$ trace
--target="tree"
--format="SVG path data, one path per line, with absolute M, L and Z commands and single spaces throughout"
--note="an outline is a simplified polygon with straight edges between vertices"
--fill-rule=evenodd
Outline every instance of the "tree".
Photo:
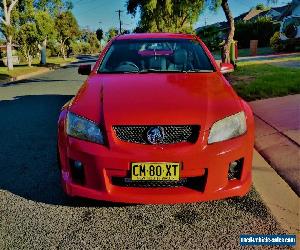
M 198 31 L 197 36 L 201 37 L 202 40 L 210 50 L 211 51 L 219 50 L 219 46 L 222 41 L 220 35 L 220 30 L 218 26 L 216 25 L 209 25 L 203 27 L 199 30 Z
M 35 15 L 35 20 L 37 31 L 37 33 L 39 37 L 39 49 L 41 52 L 41 59 L 40 63 L 43 65 L 47 64 L 46 63 L 46 53 L 47 43 L 49 39 L 54 39 L 56 36 L 55 22 L 54 21 L 48 12 L 44 11 L 38 11 Z
M 39 47 L 41 54 L 41 59 L 40 64 L 45 65 L 46 63 L 46 52 L 48 40 L 54 39 L 56 34 L 54 19 L 63 11 L 70 11 L 73 7 L 73 3 L 69 0 L 34 0 L 32 4 L 38 13 L 36 13 L 36 17 L 37 27 L 40 37 Z
M 102 41 L 104 38 L 104 33 L 102 29 L 100 28 L 96 30 L 96 34 L 98 41 L 99 39 L 100 47 L 100 52 L 102 49 Z
M 102 38 L 103 40 L 104 33 L 102 29 L 100 28 L 96 30 L 97 39 L 98 39 L 101 44 L 101 42 Z
M 112 39 L 114 37 L 118 35 L 118 29 L 114 28 L 110 28 L 106 34 L 106 40 L 108 41 Z
M 60 44 L 60 47 L 61 53 L 64 59 L 66 59 L 66 45 L 67 41 L 70 45 L 72 39 L 74 39 L 80 34 L 79 29 L 79 27 L 76 19 L 73 14 L 69 11 L 65 11 L 58 15 L 55 21 L 55 25 L 57 29 L 58 36 L 58 40 Z
M 223 10 L 226 17 L 227 21 L 229 24 L 229 32 L 222 51 L 222 62 L 230 63 L 230 46 L 233 41 L 235 29 L 234 19 L 231 11 L 228 4 L 228 0 L 222 0 L 221 2 L 221 6 Z
M 198 19 L 199 15 L 203 8 L 205 0 L 152 0 L 148 1 L 144 0 L 127 0 L 127 10 L 129 14 L 136 15 L 138 8 L 140 12 L 139 30 L 150 32 L 178 32 L 193 33 L 193 25 Z
M 32 64 L 32 60 L 34 56 L 38 51 L 38 46 L 39 38 L 37 30 L 35 23 L 26 23 L 21 26 L 17 36 L 17 40 L 20 46 L 20 51 L 25 58 L 27 62 L 30 68 Z
M 73 4 L 71 0 L 34 0 L 34 7 L 37 9 L 48 12 L 52 17 L 54 17 L 58 16 L 61 12 L 68 11 L 69 11 L 73 9 Z
M 231 11 L 228 4 L 228 0 L 206 0 L 211 9 L 215 10 L 219 8 L 220 7 L 222 7 L 223 10 L 227 21 L 229 25 L 229 31 L 226 39 L 223 45 L 222 54 L 222 62 L 230 63 L 230 46 L 233 41 L 233 40 L 235 29 L 234 19 Z
M 2 15 L 0 17 L 0 21 L 2 28 L 1 26 L 4 36 L 5 34 L 6 39 L 7 59 L 7 65 L 9 70 L 13 70 L 12 45 L 13 35 L 14 32 L 13 27 L 11 23 L 11 18 L 12 12 L 14 8 L 18 2 L 18 0 L 2 0 L 1 4 L 0 6 Z
M 89 53 L 94 54 L 99 52 L 100 44 L 100 43 L 95 32 L 90 31 L 89 29 L 86 29 L 81 32 L 82 34 L 82 41 L 90 45 L 90 49 Z
M 255 8 L 258 10 L 264 10 L 269 9 L 262 3 L 258 3 L 260 4 L 257 4 Z

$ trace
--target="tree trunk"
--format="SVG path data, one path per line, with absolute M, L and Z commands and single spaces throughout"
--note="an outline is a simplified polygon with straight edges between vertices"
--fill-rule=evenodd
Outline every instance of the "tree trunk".
M 65 46 L 62 42 L 61 49 L 61 53 L 64 60 L 66 60 L 65 50 Z
M 228 0 L 222 0 L 222 1 L 221 5 L 226 17 L 227 21 L 229 25 L 229 31 L 227 39 L 226 39 L 222 53 L 222 62 L 229 63 L 230 63 L 230 46 L 233 41 L 234 34 L 235 30 L 234 18 L 233 17 L 230 9 L 228 4 Z
M 62 55 L 64 60 L 66 60 L 66 59 L 65 44 L 67 40 L 68 39 L 70 39 L 68 37 L 64 39 L 61 39 L 60 43 L 61 45 L 61 53 Z
M 13 70 L 13 62 L 12 47 L 12 37 L 10 37 L 12 36 L 8 37 L 6 46 L 7 52 L 7 64 L 8 70 Z
M 28 66 L 31 67 L 32 67 L 32 56 L 30 55 L 28 55 Z
M 46 54 L 47 43 L 47 39 L 45 39 L 42 43 L 42 45 L 38 47 L 40 47 L 41 58 L 40 63 L 42 65 L 46 65 L 47 61 L 46 60 L 47 55 Z
M 2 3 L 2 12 L 3 16 L 0 17 L 0 24 L 2 25 L 9 31 L 6 35 L 7 42 L 6 46 L 7 50 L 7 62 L 8 70 L 13 70 L 13 65 L 12 46 L 12 37 L 13 39 L 11 32 L 11 14 L 18 1 L 19 0 L 13 0 L 9 1 L 3 0 Z

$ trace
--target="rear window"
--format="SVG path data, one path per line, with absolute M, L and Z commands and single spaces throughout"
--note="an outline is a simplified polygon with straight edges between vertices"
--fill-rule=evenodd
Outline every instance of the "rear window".
M 196 40 L 180 39 L 173 39 L 169 40 L 165 39 L 144 39 L 140 40 L 117 40 L 113 42 L 106 54 L 98 70 L 99 73 L 131 73 L 154 72 L 160 73 L 161 72 L 213 72 L 214 68 L 211 63 L 207 55 L 201 45 Z

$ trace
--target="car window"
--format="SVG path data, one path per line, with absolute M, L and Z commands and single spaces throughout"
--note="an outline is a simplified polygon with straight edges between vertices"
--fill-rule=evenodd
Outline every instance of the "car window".
M 194 40 L 184 39 L 143 39 L 141 40 L 118 40 L 114 41 L 108 50 L 98 70 L 98 73 L 137 73 L 158 72 L 156 73 L 165 72 L 213 72 L 214 68 L 200 43 Z

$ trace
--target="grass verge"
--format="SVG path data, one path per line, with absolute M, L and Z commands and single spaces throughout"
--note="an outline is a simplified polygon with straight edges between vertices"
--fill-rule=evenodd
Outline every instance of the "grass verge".
M 40 66 L 38 61 L 36 58 L 33 62 L 33 63 L 32 67 L 29 67 L 25 64 L 15 65 L 13 70 L 11 71 L 8 70 L 7 67 L 3 66 L 0 67 L 0 80 L 5 80 L 8 78 L 12 78 L 20 76 L 26 74 L 37 72 L 44 68 L 46 68 L 50 66 L 52 67 L 56 65 L 57 66 L 58 66 L 65 63 L 69 63 L 77 61 L 77 59 L 75 58 L 68 58 L 65 60 L 62 58 L 53 57 L 55 58 L 47 58 L 47 64 L 49 65 L 44 66 Z
M 244 99 L 248 101 L 288 95 L 292 94 L 296 94 L 300 93 L 300 69 L 296 68 L 279 67 L 274 65 L 269 64 L 265 61 L 256 63 L 254 62 L 249 62 L 239 63 L 236 71 L 229 75 L 229 79 L 237 93 Z M 300 56 L 296 58 L 283 58 L 280 60 L 271 60 L 271 62 L 298 61 L 300 60 Z
M 257 55 L 267 55 L 274 54 L 274 51 L 269 47 L 263 47 L 261 48 L 257 48 Z M 246 57 L 251 56 L 251 52 L 249 48 L 245 48 L 247 49 L 238 49 L 238 56 L 241 57 Z M 212 51 L 213 56 L 216 58 L 221 58 L 221 54 L 220 50 L 215 50 L 217 51 Z

